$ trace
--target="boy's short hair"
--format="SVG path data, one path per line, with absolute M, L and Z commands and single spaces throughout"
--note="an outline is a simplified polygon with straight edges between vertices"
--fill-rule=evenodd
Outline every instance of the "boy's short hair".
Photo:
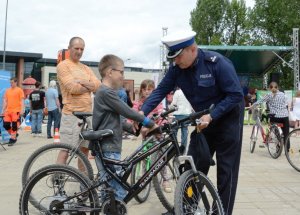
M 123 60 L 117 56 L 110 54 L 103 56 L 99 63 L 98 68 L 100 74 L 102 78 L 104 78 L 106 74 L 106 69 L 110 67 L 114 67 L 119 63 L 123 63 Z

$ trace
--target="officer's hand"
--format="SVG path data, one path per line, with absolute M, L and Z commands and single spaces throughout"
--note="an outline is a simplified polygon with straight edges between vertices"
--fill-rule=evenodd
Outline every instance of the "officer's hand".
M 211 114 L 205 114 L 207 115 L 203 115 L 200 119 L 199 118 L 200 124 L 197 125 L 197 132 L 201 132 L 200 131 L 208 126 L 212 120 L 211 116 L 209 115 Z

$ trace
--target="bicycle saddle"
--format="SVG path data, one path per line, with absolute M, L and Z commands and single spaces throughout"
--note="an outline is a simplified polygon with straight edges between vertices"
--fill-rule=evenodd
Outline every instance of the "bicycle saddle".
M 91 112 L 81 112 L 75 111 L 74 113 L 73 111 L 73 116 L 74 114 L 77 118 L 82 119 L 93 115 L 92 114 Z
M 98 140 L 103 138 L 104 137 L 111 136 L 113 135 L 113 131 L 109 129 L 105 129 L 103 130 L 96 130 L 98 131 L 89 130 L 81 132 L 81 134 L 79 135 L 81 135 L 83 139 L 88 140 Z

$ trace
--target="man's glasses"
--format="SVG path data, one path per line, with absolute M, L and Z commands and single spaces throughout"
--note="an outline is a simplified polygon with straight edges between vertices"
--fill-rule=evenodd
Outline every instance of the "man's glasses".
M 270 85 L 270 89 L 274 89 L 273 88 L 277 89 L 278 87 L 279 86 Z
M 112 70 L 120 72 L 123 76 L 124 74 L 124 70 L 117 70 L 119 69 L 112 68 Z

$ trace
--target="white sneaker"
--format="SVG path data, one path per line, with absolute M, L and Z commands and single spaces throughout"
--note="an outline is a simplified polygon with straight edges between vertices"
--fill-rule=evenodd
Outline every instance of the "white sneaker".
M 42 133 L 38 133 L 37 136 L 38 137 L 43 137 Z
M 33 137 L 36 137 L 37 134 L 35 133 L 31 133 L 32 138 Z

